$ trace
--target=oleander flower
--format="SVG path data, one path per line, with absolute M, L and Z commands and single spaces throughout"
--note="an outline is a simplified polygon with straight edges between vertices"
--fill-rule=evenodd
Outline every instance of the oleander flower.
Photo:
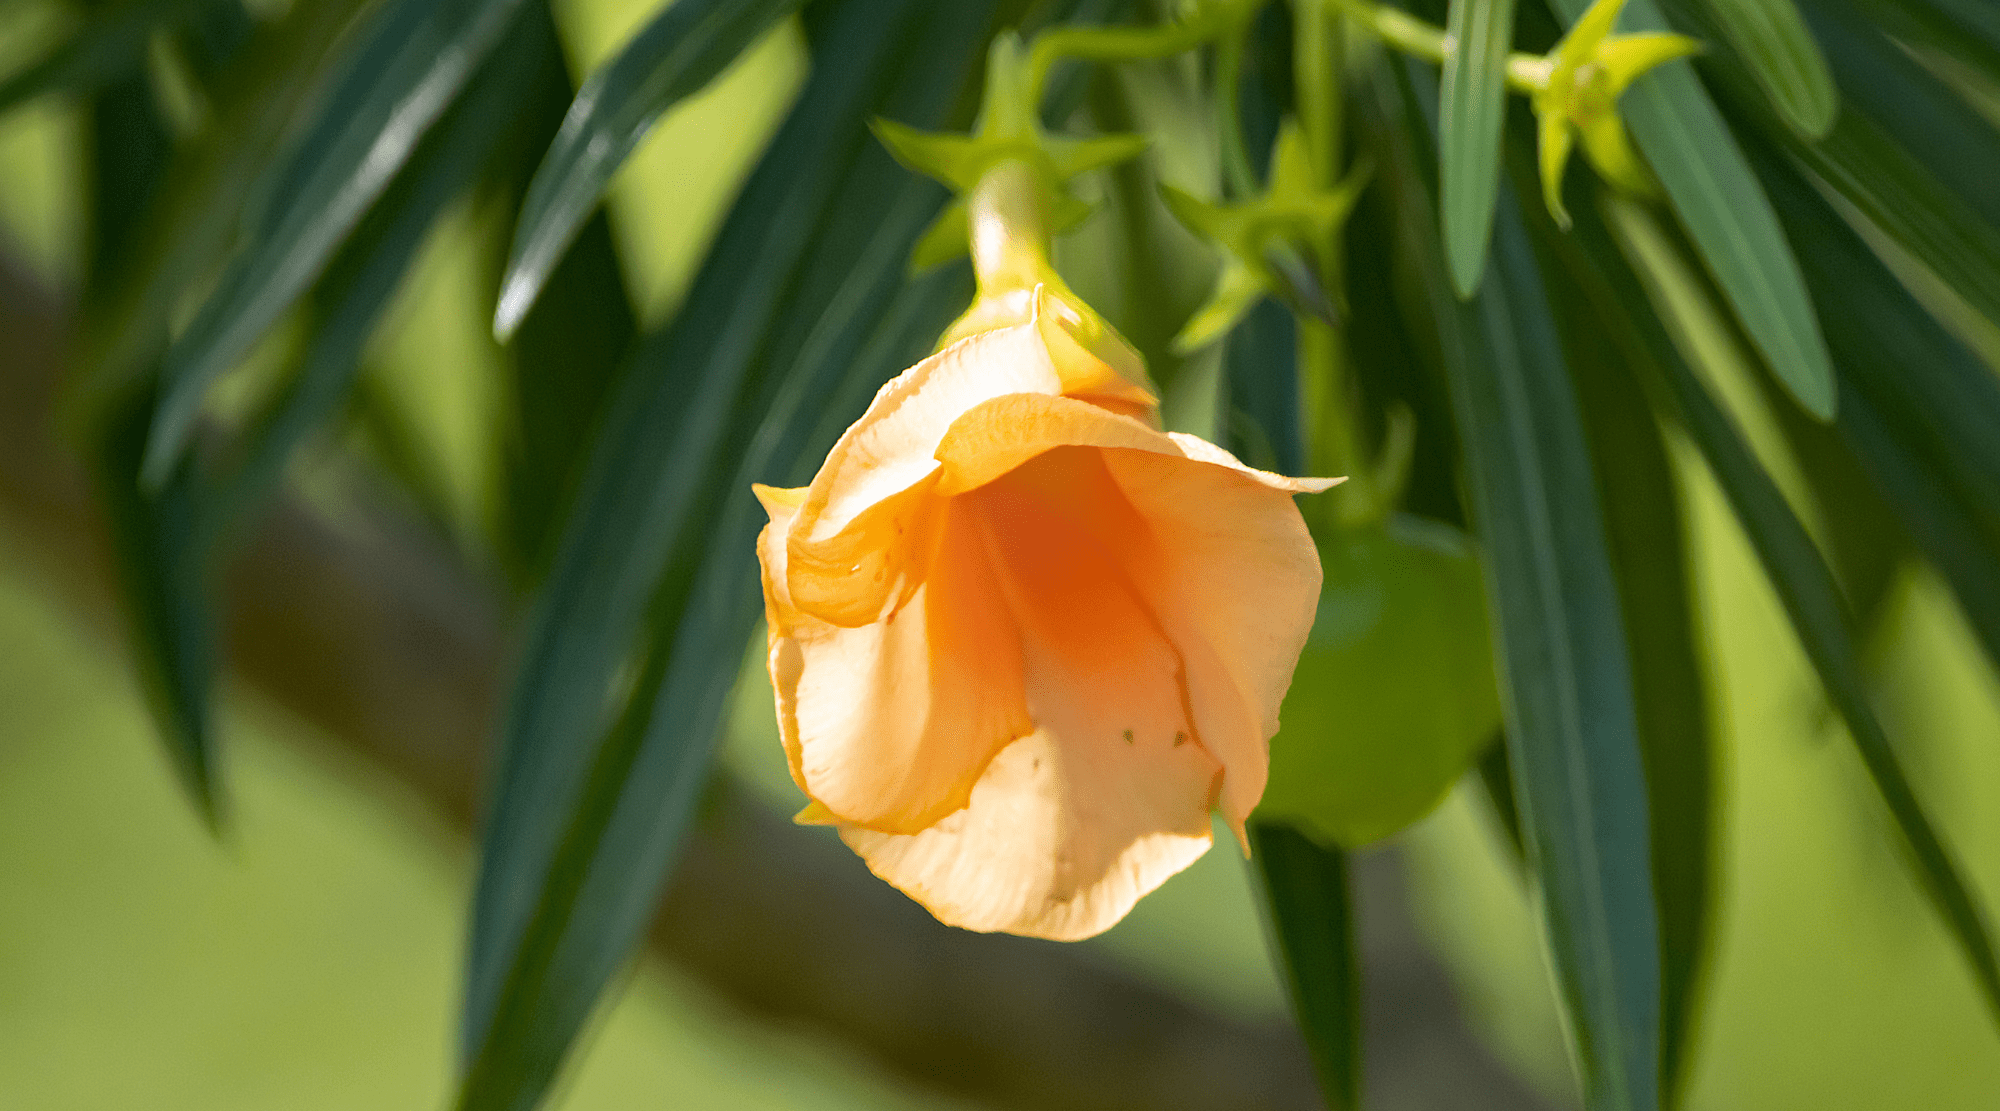
M 1087 937 L 1115 924 L 1137 900 L 1211 847 L 1210 812 L 1217 808 L 1239 837 L 1266 784 L 1268 738 L 1314 616 L 1322 576 L 1315 549 L 1291 495 L 1333 484 L 1258 472 L 1200 438 L 1156 430 L 1153 397 L 1137 380 L 1137 357 L 1065 301 L 1038 286 L 1016 322 L 970 333 L 888 383 L 803 489 L 757 489 L 771 519 L 759 540 L 779 724 L 793 777 L 812 801 L 799 820 L 832 825 L 873 870 L 951 925 L 1063 939 Z

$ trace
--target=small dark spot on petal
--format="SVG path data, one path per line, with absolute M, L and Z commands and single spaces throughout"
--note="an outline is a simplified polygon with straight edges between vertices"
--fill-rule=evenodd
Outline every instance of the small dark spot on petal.
M 1174 737 L 1173 744 L 1174 747 L 1180 747 L 1185 743 L 1187 738 L 1185 732 L 1177 731 Z
M 1132 730 L 1127 729 L 1122 732 L 1122 737 L 1127 744 L 1134 744 L 1134 734 Z

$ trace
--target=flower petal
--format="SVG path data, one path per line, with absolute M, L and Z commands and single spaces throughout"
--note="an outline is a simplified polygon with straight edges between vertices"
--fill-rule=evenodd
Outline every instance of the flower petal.
M 1316 547 L 1288 492 L 1307 484 L 1324 488 L 1325 480 L 1296 480 L 1252 470 L 1194 437 L 1175 437 L 1188 451 L 1224 456 L 1227 461 L 1181 460 L 1127 450 L 1102 452 L 1108 472 L 1152 536 L 1147 559 L 1131 564 L 1131 573 L 1168 638 L 1180 650 L 1198 735 L 1225 770 L 1219 806 L 1237 835 L 1262 794 L 1268 770 L 1268 741 L 1278 730 L 1279 709 L 1315 617 L 1322 579 Z
M 1062 384 L 1037 328 L 1031 323 L 974 335 L 926 359 L 884 386 L 862 417 L 844 433 L 813 480 L 789 535 L 788 583 L 793 602 L 800 610 L 842 625 L 859 625 L 886 615 L 913 589 L 911 563 L 919 563 L 932 534 L 918 525 L 928 499 L 919 487 L 938 469 L 933 451 L 955 418 L 987 398 L 1014 393 L 1059 393 Z
M 936 553 L 906 606 L 890 618 L 855 628 L 838 627 L 801 614 L 789 623 L 784 645 L 774 648 L 772 671 L 782 733 L 800 786 L 827 811 L 844 821 L 892 833 L 914 833 L 966 805 L 976 781 L 997 752 L 1034 729 L 1023 691 L 1020 637 L 996 589 L 981 536 L 962 508 L 948 509 Z
M 959 499 L 983 524 L 995 577 L 1020 629 L 1027 705 L 1039 729 L 995 756 L 973 789 L 968 807 L 913 835 L 888 835 L 844 825 L 842 834 L 879 875 L 907 891 L 949 924 L 1066 939 L 1090 936 L 1117 921 L 1138 898 L 1205 851 L 1221 768 L 1197 737 L 1179 655 L 1127 575 L 1116 531 L 1104 536 L 1084 522 L 1132 516 L 1107 478 L 1095 450 L 1074 448 L 1043 456 Z M 1127 540 L 1144 541 L 1144 523 L 1128 522 Z
M 1182 657 L 1195 733 L 1226 770 L 1221 800 L 1224 816 L 1238 833 L 1264 789 L 1269 738 L 1277 731 L 1278 709 L 1315 614 L 1321 579 L 1315 546 L 1289 494 L 1325 490 L 1342 479 L 1292 478 L 1250 468 L 1223 449 L 1187 434 L 1159 434 L 1131 420 L 1071 399 L 1016 395 L 987 401 L 957 421 L 938 448 L 944 467 L 939 492 L 978 488 L 1078 444 L 1101 448 L 1098 470 L 1122 492 L 1078 519 L 1100 544 L 1117 553 L 1123 570 Z M 1075 466 L 1067 482 L 1078 489 L 1089 486 L 1088 467 Z

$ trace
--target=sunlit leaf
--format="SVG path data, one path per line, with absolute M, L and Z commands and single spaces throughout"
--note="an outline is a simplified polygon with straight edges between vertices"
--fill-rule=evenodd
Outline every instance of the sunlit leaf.
M 162 482 L 183 451 L 210 387 L 318 277 L 325 265 L 508 27 L 522 0 L 391 0 L 373 16 L 346 60 L 344 70 L 322 97 L 283 158 L 267 170 L 253 193 L 248 241 L 200 310 L 168 350 L 161 371 L 163 385 L 141 475 L 148 484 Z
M 516 330 L 561 257 L 601 199 L 610 180 L 659 117 L 680 100 L 704 87 L 767 29 L 798 6 L 800 0 L 678 0 L 662 9 L 613 59 L 592 74 L 577 92 L 562 126 L 529 187 L 516 228 L 493 325 L 496 336 L 504 340 Z

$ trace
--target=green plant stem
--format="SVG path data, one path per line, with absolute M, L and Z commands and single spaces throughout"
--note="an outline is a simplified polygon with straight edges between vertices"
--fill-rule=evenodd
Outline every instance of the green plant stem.
M 1038 93 L 1045 88 L 1047 78 L 1057 60 L 1072 59 L 1097 62 L 1118 62 L 1161 59 L 1190 50 L 1216 37 L 1229 24 L 1218 18 L 1142 27 L 1057 26 L 1039 33 L 1030 45 L 1027 63 L 1028 87 Z
M 1306 418 L 1308 470 L 1315 475 L 1345 475 L 1349 480 L 1329 497 L 1319 500 L 1317 512 L 1325 525 L 1350 527 L 1380 520 L 1387 512 L 1355 413 L 1344 340 L 1340 333 L 1321 320 L 1297 317 L 1297 359 L 1302 405 Z M 1342 158 L 1340 63 L 1342 48 L 1341 10 L 1324 0 L 1294 0 L 1294 21 L 1296 109 L 1316 188 L 1332 188 L 1340 178 Z M 1337 228 L 1312 246 L 1329 296 L 1337 306 L 1345 301 L 1341 234 Z
M 1441 64 L 1454 47 L 1451 36 L 1441 29 L 1398 10 L 1356 0 L 1333 0 L 1339 11 L 1380 38 L 1389 46 L 1404 53 Z M 1509 88 L 1518 93 L 1531 94 L 1546 87 L 1552 66 L 1550 59 L 1516 52 L 1509 55 L 1507 62 L 1507 81 Z
M 1238 200 L 1254 196 L 1258 191 L 1257 176 L 1242 132 L 1240 90 L 1248 27 L 1247 23 L 1233 29 L 1218 40 L 1216 48 L 1215 89 L 1215 105 L 1219 160 L 1223 171 L 1226 196 Z

